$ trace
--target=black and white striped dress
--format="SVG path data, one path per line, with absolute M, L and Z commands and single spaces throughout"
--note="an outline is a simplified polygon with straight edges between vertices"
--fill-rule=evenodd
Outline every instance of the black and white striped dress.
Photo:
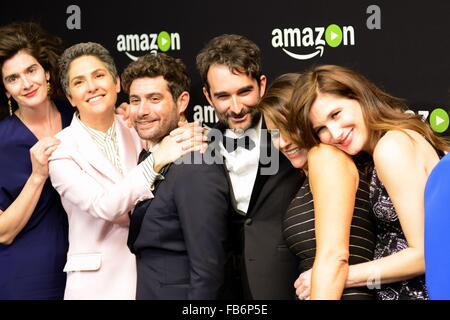
M 303 185 L 291 203 L 284 217 L 283 224 L 283 233 L 286 242 L 289 248 L 299 259 L 299 272 L 301 273 L 312 268 L 315 256 L 316 250 L 313 198 L 310 188 L 309 181 L 307 178 Z M 369 184 L 364 180 L 365 176 L 363 172 L 359 171 L 359 181 L 350 233 L 349 264 L 356 264 L 373 260 L 375 243 L 374 227 L 372 215 L 370 210 L 369 193 Z M 374 292 L 368 288 L 373 284 L 369 282 L 369 286 L 354 288 L 348 288 L 344 290 L 342 299 L 374 299 Z M 339 222 L 336 220 L 336 227 L 339 228 Z

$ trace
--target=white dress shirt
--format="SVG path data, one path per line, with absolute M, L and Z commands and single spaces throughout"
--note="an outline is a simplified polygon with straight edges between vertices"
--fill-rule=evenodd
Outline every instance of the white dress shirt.
M 82 126 L 84 127 L 91 137 L 97 146 L 103 153 L 106 157 L 116 168 L 120 173 L 123 173 L 122 166 L 120 162 L 119 150 L 117 142 L 116 133 L 115 122 L 113 122 L 111 127 L 105 132 L 100 131 L 92 128 L 83 123 L 79 118 L 79 114 L 77 114 L 77 118 Z
M 249 136 L 255 144 L 255 147 L 250 150 L 240 147 L 238 147 L 235 151 L 228 153 L 225 148 L 222 141 L 220 143 L 220 151 L 225 160 L 225 164 L 228 171 L 232 186 L 234 196 L 237 208 L 240 214 L 245 215 L 247 212 L 256 178 L 258 169 L 260 154 L 260 141 L 262 122 L 262 116 L 258 123 L 255 127 L 249 129 L 242 133 L 231 129 L 227 129 L 224 134 L 227 137 L 236 139 L 245 136 Z

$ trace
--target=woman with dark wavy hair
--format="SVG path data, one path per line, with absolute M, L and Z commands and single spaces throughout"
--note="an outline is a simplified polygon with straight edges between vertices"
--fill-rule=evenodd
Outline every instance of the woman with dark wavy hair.
M 53 100 L 61 91 L 59 83 L 57 63 L 62 49 L 62 43 L 60 39 L 47 33 L 36 23 L 14 23 L 0 28 L 0 61 L 1 79 L 0 83 L 1 97 L 0 108 L 7 117 L 0 122 L 0 290 L 0 299 L 63 299 L 66 277 L 63 271 L 68 246 L 67 231 L 67 216 L 61 204 L 59 196 L 52 186 L 48 177 L 48 158 L 60 142 L 52 136 L 70 124 L 73 112 L 71 108 L 57 105 Z
M 325 65 L 313 68 L 303 73 L 297 82 L 291 102 L 292 112 L 289 116 L 289 127 L 308 148 L 320 143 L 333 145 L 352 156 L 363 150 L 373 156 L 374 164 L 370 176 L 370 199 L 377 225 L 377 236 L 374 261 L 350 266 L 346 286 L 350 287 L 368 284 L 378 287 L 377 293 L 378 299 L 429 299 L 424 280 L 425 265 L 424 258 L 424 190 L 428 176 L 445 151 L 450 149 L 448 142 L 435 134 L 419 117 L 406 112 L 406 107 L 401 100 L 386 93 L 355 71 L 335 65 Z M 308 291 L 308 284 L 301 283 L 296 291 Z

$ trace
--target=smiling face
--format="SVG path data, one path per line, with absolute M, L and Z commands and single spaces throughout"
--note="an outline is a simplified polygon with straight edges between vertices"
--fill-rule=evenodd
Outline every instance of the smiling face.
M 178 122 L 181 115 L 187 107 L 189 99 L 189 95 L 186 91 L 181 94 L 175 102 L 169 89 L 167 81 L 161 76 L 151 78 L 149 77 L 134 79 L 130 86 L 130 117 L 135 126 L 135 128 L 141 138 L 155 144 L 159 142 L 174 129 L 178 126 Z
M 102 61 L 95 57 L 86 55 L 75 59 L 71 62 L 68 70 L 69 90 L 68 98 L 73 107 L 77 107 L 80 114 L 80 119 L 88 126 L 101 130 L 109 128 L 114 118 L 114 111 L 117 98 L 117 93 L 120 92 L 120 83 L 118 79 L 114 79 Z
M 264 93 L 266 84 L 266 77 L 261 75 L 260 84 L 250 76 L 244 73 L 238 73 L 232 72 L 228 66 L 224 65 L 214 64 L 209 68 L 207 76 L 209 87 L 209 92 L 205 87 L 203 90 L 206 97 L 209 102 L 215 109 L 220 121 L 227 125 L 228 128 L 246 130 L 254 126 L 259 119 L 260 113 L 255 107 Z
M 19 106 L 24 107 L 34 107 L 40 105 L 49 99 L 47 89 L 47 82 L 49 79 L 49 75 L 33 56 L 24 51 L 20 51 L 15 55 L 4 62 L 1 72 L 3 83 L 7 92 L 8 97 L 12 96 Z
M 271 132 L 271 137 L 275 147 L 281 151 L 289 160 L 294 168 L 304 169 L 307 162 L 307 150 L 300 148 L 287 137 L 287 135 L 282 134 L 278 128 L 279 126 L 275 125 L 273 121 L 268 117 L 265 118 L 267 129 Z
M 309 118 L 316 133 L 322 143 L 333 145 L 350 155 L 354 155 L 363 150 L 367 151 L 368 139 L 368 130 L 365 124 L 360 104 L 357 100 L 345 98 L 330 94 L 319 93 L 315 101 L 311 107 Z

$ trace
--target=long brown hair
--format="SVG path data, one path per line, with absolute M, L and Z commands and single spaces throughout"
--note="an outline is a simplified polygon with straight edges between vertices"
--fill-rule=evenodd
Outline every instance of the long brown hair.
M 321 142 L 312 127 L 309 117 L 310 110 L 319 93 L 333 95 L 356 100 L 360 103 L 365 123 L 369 131 L 369 143 L 373 147 L 388 130 L 401 130 L 408 129 L 416 131 L 423 136 L 435 149 L 443 151 L 450 151 L 450 145 L 448 140 L 435 134 L 431 129 L 428 124 L 421 120 L 420 116 L 404 112 L 408 109 L 402 100 L 383 91 L 359 73 L 344 67 L 333 65 L 325 65 L 312 68 L 301 75 L 298 80 L 289 107 L 291 111 L 288 117 L 288 125 L 289 131 L 294 132 L 294 142 L 303 143 L 308 149 Z
M 300 75 L 299 73 L 287 73 L 281 75 L 272 81 L 266 92 L 259 102 L 257 106 L 266 119 L 270 119 L 275 124 L 282 134 L 292 139 L 294 134 L 288 128 L 288 116 L 291 112 L 288 105 L 293 93 L 296 81 L 297 81 Z M 297 143 L 298 146 L 302 148 L 303 144 Z M 295 141 L 299 141 L 298 136 Z

